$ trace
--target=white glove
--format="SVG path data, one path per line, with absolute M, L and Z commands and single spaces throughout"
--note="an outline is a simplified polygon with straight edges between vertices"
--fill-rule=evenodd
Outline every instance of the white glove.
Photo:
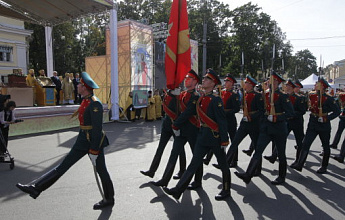
M 172 93 L 170 94 L 176 95 L 180 95 L 181 91 L 181 89 L 180 88 L 176 88 L 170 92 Z
M 90 154 L 88 154 L 93 166 L 96 166 L 96 161 L 98 157 L 98 155 Z
M 318 122 L 323 123 L 324 122 L 323 117 L 319 117 L 318 120 Z
M 247 116 L 244 116 L 242 119 L 242 121 L 247 122 L 249 121 Z
M 178 130 L 172 129 L 176 137 L 179 136 L 180 136 L 180 130 Z
M 267 119 L 269 120 L 267 121 L 273 122 L 273 117 L 274 119 L 273 115 L 268 115 Z

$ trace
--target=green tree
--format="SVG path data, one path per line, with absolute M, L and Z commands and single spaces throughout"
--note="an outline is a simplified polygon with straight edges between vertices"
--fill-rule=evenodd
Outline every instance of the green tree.
M 292 56 L 290 60 L 291 64 L 291 71 L 289 71 L 289 77 L 296 79 L 303 79 L 307 78 L 310 74 L 315 73 L 317 73 L 317 68 L 316 57 L 307 49 L 299 51 L 293 56 Z

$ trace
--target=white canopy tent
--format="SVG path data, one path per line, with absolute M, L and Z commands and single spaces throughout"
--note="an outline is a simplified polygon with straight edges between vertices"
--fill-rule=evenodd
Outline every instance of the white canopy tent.
M 316 74 L 312 73 L 312 74 L 302 81 L 301 82 L 302 86 L 303 84 L 303 89 L 301 90 L 309 90 L 313 89 L 315 84 L 318 80 L 318 76 Z

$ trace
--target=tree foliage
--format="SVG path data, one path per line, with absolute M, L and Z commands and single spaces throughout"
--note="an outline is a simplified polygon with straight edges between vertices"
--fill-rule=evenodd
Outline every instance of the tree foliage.
M 231 73 L 238 76 L 241 71 L 242 51 L 244 55 L 244 74 L 249 73 L 258 79 L 266 77 L 272 68 L 291 77 L 302 79 L 316 71 L 316 59 L 309 50 L 302 50 L 292 55 L 293 46 L 286 39 L 286 35 L 276 22 L 257 5 L 248 3 L 231 11 L 228 5 L 215 0 L 187 0 L 190 32 L 190 38 L 199 41 L 199 70 L 201 74 L 203 50 L 203 23 L 207 22 L 206 48 L 207 47 L 206 67 L 215 69 L 221 74 Z M 53 27 L 54 69 L 61 73 L 82 71 L 85 67 L 85 56 L 105 55 L 105 32 L 106 26 L 109 22 L 109 13 L 106 13 L 84 17 L 74 21 Z M 172 0 L 124 0 L 118 3 L 118 20 L 132 19 L 150 24 L 162 22 L 168 22 Z M 46 67 L 44 28 L 38 25 L 26 24 L 26 28 L 34 31 L 30 45 L 30 67 L 37 70 Z M 273 45 L 275 45 L 275 59 L 272 61 L 273 51 Z M 296 66 L 298 70 L 295 75 Z

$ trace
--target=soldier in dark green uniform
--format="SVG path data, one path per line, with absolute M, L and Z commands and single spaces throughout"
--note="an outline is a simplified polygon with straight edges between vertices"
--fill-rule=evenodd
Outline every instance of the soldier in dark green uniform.
M 188 142 L 193 152 L 194 152 L 194 148 L 198 131 L 200 126 L 199 122 L 197 118 L 196 107 L 196 103 L 200 95 L 195 91 L 195 88 L 200 79 L 196 72 L 192 70 L 186 75 L 184 83 L 187 90 L 182 92 L 179 96 L 179 108 L 181 113 L 174 121 L 172 125 L 173 131 L 175 134 L 175 138 L 173 143 L 173 147 L 165 170 L 162 179 L 155 182 L 150 182 L 156 186 L 167 186 L 173 174 L 176 163 L 178 156 L 182 151 L 186 143 Z M 192 190 L 201 187 L 202 175 L 203 175 L 202 166 L 201 166 L 195 176 L 195 180 L 188 188 Z
M 286 140 L 287 128 L 286 119 L 293 117 L 293 106 L 292 106 L 288 96 L 280 91 L 278 87 L 280 83 L 285 80 L 277 73 L 272 73 L 270 80 L 270 89 L 266 92 L 265 96 L 265 100 L 266 117 L 263 117 L 261 121 L 260 132 L 258 140 L 256 149 L 254 154 L 245 173 L 241 173 L 235 172 L 236 175 L 248 184 L 253 176 L 256 170 L 259 165 L 262 158 L 262 154 L 266 147 L 270 141 L 275 141 L 278 152 L 279 162 L 279 176 L 274 181 L 270 182 L 275 185 L 283 184 L 285 181 L 287 166 L 285 150 L 286 146 Z
M 47 189 L 51 186 L 72 166 L 80 159 L 88 153 L 93 166 L 95 166 L 101 180 L 104 192 L 104 199 L 94 205 L 93 209 L 101 209 L 105 207 L 114 205 L 114 190 L 112 181 L 106 167 L 104 153 L 104 147 L 108 146 L 109 144 L 108 140 L 102 128 L 103 120 L 103 106 L 99 99 L 93 95 L 93 89 L 99 88 L 97 85 L 85 71 L 81 75 L 81 80 L 78 86 L 78 93 L 83 96 L 83 100 L 78 110 L 74 115 L 78 114 L 78 118 L 80 122 L 80 130 L 76 141 L 69 153 L 59 165 L 31 183 L 26 185 L 18 183 L 16 186 L 24 192 L 29 194 L 32 198 L 36 199 L 40 194 L 43 191 Z
M 175 199 L 179 199 L 181 195 L 186 189 L 194 174 L 203 163 L 203 157 L 211 150 L 213 151 L 222 170 L 223 182 L 223 187 L 220 193 L 214 198 L 217 200 L 223 200 L 230 196 L 230 173 L 229 168 L 226 162 L 225 153 L 223 149 L 229 144 L 229 140 L 227 132 L 226 121 L 224 110 L 221 98 L 213 94 L 213 90 L 216 85 L 221 83 L 217 74 L 212 69 L 208 69 L 202 83 L 205 94 L 199 99 L 196 107 L 199 116 L 201 127 L 198 135 L 192 160 L 186 171 L 181 178 L 175 187 L 170 189 L 165 187 L 163 189 L 167 194 L 172 195 Z
M 285 91 L 289 96 L 289 98 L 293 106 L 294 110 L 294 115 L 292 118 L 288 118 L 287 123 L 288 128 L 288 132 L 287 135 L 292 131 L 293 131 L 297 145 L 296 158 L 300 152 L 302 148 L 302 143 L 304 136 L 304 122 L 303 115 L 304 115 L 306 111 L 305 105 L 305 98 L 301 96 L 294 93 L 294 88 L 296 88 L 296 86 L 292 81 L 290 78 L 285 84 Z M 274 163 L 276 160 L 278 155 L 277 154 L 277 150 L 274 144 L 274 148 L 271 156 L 265 156 L 263 157 L 271 163 Z
M 298 171 L 302 171 L 302 169 L 308 155 L 311 145 L 315 139 L 318 134 L 322 144 L 323 150 L 323 157 L 321 166 L 316 172 L 322 174 L 326 173 L 330 155 L 330 148 L 329 143 L 330 139 L 331 127 L 330 121 L 336 118 L 340 114 L 340 110 L 334 98 L 325 93 L 325 89 L 330 87 L 327 81 L 322 78 L 320 78 L 316 86 L 316 91 L 309 92 L 309 101 L 310 105 L 309 109 L 311 113 L 305 137 L 303 141 L 303 147 L 298 157 L 295 161 L 290 167 Z
M 238 82 L 236 80 L 231 74 L 227 74 L 224 80 L 224 85 L 225 89 L 221 91 L 221 96 L 224 106 L 225 115 L 226 115 L 228 133 L 230 137 L 231 142 L 232 142 L 235 136 L 237 129 L 237 120 L 235 114 L 239 112 L 240 108 L 239 94 L 235 91 L 233 89 L 234 84 Z M 238 156 L 237 151 L 232 161 L 230 162 L 229 166 L 231 167 L 235 167 L 237 166 Z M 211 159 L 213 153 L 211 150 L 206 157 L 205 161 L 204 159 L 204 164 L 208 164 Z
M 248 134 L 252 141 L 253 145 L 255 149 L 260 131 L 260 122 L 265 110 L 264 109 L 264 105 L 263 101 L 262 94 L 254 91 L 254 88 L 257 83 L 257 81 L 249 75 L 247 75 L 243 86 L 244 96 L 242 101 L 243 111 L 243 117 L 241 121 L 238 129 L 233 141 L 232 141 L 229 149 L 226 156 L 228 164 L 230 164 L 236 154 L 239 145 Z M 254 176 L 260 175 L 261 171 L 261 165 L 258 165 L 256 172 Z M 220 168 L 217 164 L 216 168 Z
M 176 96 L 171 93 L 173 91 L 169 90 L 168 91 L 164 98 L 163 103 L 163 109 L 165 113 L 165 116 L 162 123 L 161 134 L 160 140 L 157 149 L 150 167 L 148 171 L 140 171 L 142 174 L 151 177 L 152 179 L 160 163 L 162 155 L 166 146 L 168 142 L 173 135 L 174 138 L 174 133 L 172 129 L 172 121 L 176 120 L 178 115 L 177 114 L 176 109 L 177 105 L 176 100 Z M 175 179 L 179 178 L 185 170 L 186 168 L 186 159 L 185 152 L 184 148 L 183 148 L 179 156 L 180 166 L 180 170 L 178 174 L 173 177 Z
M 330 147 L 336 149 L 341 137 L 342 133 L 345 128 L 345 92 L 340 92 L 338 95 L 338 102 L 341 109 L 341 113 L 339 117 L 339 122 L 337 131 L 332 144 Z M 345 153 L 345 140 L 344 138 L 340 151 L 341 152 L 337 155 L 333 156 L 334 159 L 341 163 L 345 162 L 344 161 Z

